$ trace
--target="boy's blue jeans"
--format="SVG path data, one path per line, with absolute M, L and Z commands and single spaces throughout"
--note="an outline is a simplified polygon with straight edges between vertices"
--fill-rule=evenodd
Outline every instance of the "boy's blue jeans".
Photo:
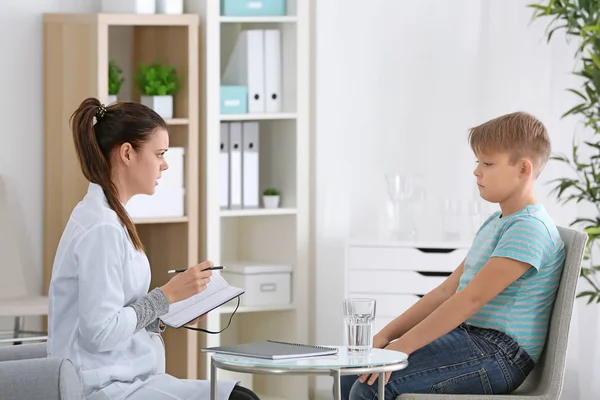
M 386 387 L 385 399 L 394 399 L 402 393 L 471 394 L 508 394 L 519 387 L 534 367 L 534 362 L 524 349 L 519 346 L 512 338 L 499 331 L 475 327 L 462 323 L 459 327 L 410 355 L 408 368 L 392 373 Z M 371 387 L 366 383 L 359 383 L 358 376 L 349 375 L 341 377 L 342 400 L 376 400 L 378 392 L 377 380 Z

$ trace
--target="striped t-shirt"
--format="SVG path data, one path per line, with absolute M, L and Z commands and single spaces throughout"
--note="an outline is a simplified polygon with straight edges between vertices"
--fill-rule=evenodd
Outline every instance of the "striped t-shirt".
M 537 362 L 544 346 L 550 317 L 565 258 L 564 244 L 559 235 L 557 228 L 543 206 L 538 204 L 528 206 L 513 214 L 504 217 L 498 212 L 494 213 L 480 228 L 467 255 L 458 290 L 462 290 L 480 270 L 491 257 L 499 257 L 510 258 L 530 264 L 532 268 L 485 305 L 465 322 L 479 327 L 499 330 L 512 337 Z

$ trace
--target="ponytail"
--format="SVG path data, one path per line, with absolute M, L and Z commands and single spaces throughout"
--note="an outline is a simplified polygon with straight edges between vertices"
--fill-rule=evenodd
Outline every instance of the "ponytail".
M 111 178 L 111 153 L 114 148 L 126 142 L 130 142 L 134 148 L 143 142 L 152 132 L 153 128 L 147 129 L 148 122 L 135 120 L 143 117 L 149 111 L 141 108 L 146 106 L 122 103 L 105 108 L 97 98 L 88 98 L 82 102 L 78 108 L 72 115 L 70 120 L 72 128 L 75 147 L 78 158 L 83 174 L 87 180 L 102 187 L 109 205 L 116 213 L 120 221 L 126 228 L 134 247 L 138 250 L 143 251 L 143 245 L 139 237 L 135 226 L 120 200 L 118 191 Z M 138 130 L 131 132 L 135 137 L 127 138 L 126 132 L 132 123 L 137 123 Z M 162 126 L 160 116 L 157 124 Z M 153 120 L 158 116 L 150 114 Z

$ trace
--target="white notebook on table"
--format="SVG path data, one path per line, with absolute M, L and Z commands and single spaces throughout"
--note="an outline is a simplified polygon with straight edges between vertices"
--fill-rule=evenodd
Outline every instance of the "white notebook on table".
M 229 285 L 227 281 L 220 275 L 212 275 L 211 280 L 208 284 L 206 289 L 200 293 L 187 299 L 171 304 L 169 308 L 169 312 L 160 318 L 164 324 L 170 327 L 177 328 L 183 326 L 197 318 L 239 296 L 244 293 L 243 289 Z

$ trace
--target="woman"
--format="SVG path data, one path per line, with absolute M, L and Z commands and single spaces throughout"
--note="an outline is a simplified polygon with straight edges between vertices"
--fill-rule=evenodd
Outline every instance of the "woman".
M 174 399 L 209 399 L 210 386 L 208 381 L 182 380 L 164 373 L 164 349 L 160 333 L 163 328 L 159 318 L 168 312 L 169 305 L 203 291 L 210 280 L 212 262 L 205 262 L 194 266 L 175 276 L 163 286 L 148 292 L 150 283 L 150 266 L 135 227 L 125 209 L 125 204 L 136 194 L 153 194 L 162 172 L 168 168 L 164 155 L 170 145 L 166 122 L 155 112 L 142 104 L 128 102 L 115 104 L 107 108 L 94 98 L 87 98 L 73 114 L 71 120 L 76 151 L 84 175 L 90 183 L 87 195 L 74 209 L 66 226 L 55 256 L 49 294 L 48 356 L 67 357 L 75 364 L 82 382 L 85 399 Z M 232 381 L 218 381 L 218 400 L 258 400 L 254 393 Z

